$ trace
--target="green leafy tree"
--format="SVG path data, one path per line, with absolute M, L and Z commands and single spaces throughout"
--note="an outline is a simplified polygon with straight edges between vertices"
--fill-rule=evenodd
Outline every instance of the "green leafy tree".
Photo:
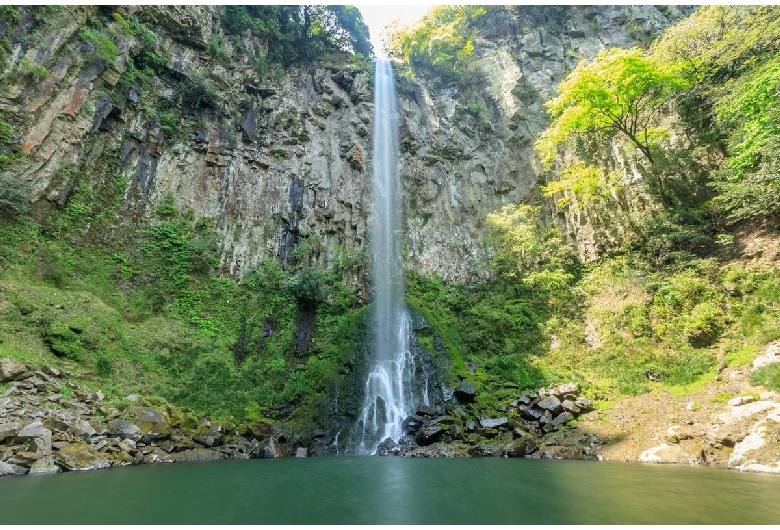
M 466 68 L 466 61 L 473 54 L 474 48 L 473 40 L 476 30 L 476 23 L 493 8 L 489 6 L 436 6 L 422 19 L 414 25 L 403 29 L 397 28 L 389 33 L 388 50 L 413 66 L 432 69 L 443 81 L 455 81 L 461 78 Z
M 540 224 L 540 208 L 519 204 L 505 206 L 502 210 L 488 214 L 487 223 L 490 229 L 490 241 L 494 247 L 494 265 L 504 277 L 519 279 L 522 284 L 532 289 L 550 293 L 559 292 L 572 282 L 574 277 L 571 272 L 576 266 L 577 260 L 572 249 L 562 241 L 556 230 L 547 230 Z
M 682 77 L 645 55 L 640 48 L 603 50 L 589 63 L 581 62 L 558 87 L 559 95 L 545 104 L 553 121 L 550 126 L 542 133 L 535 146 L 548 167 L 556 156 L 558 146 L 572 142 L 595 133 L 605 133 L 609 136 L 622 135 L 632 143 L 652 165 L 654 159 L 652 149 L 654 143 L 664 132 L 653 127 L 656 112 L 671 94 L 683 88 L 687 84 Z

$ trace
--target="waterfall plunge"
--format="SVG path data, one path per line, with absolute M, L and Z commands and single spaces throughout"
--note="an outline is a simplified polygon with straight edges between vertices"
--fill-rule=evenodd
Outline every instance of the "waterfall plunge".
M 361 419 L 363 426 L 360 453 L 374 454 L 379 443 L 389 437 L 397 442 L 402 435 L 402 423 L 413 410 L 412 381 L 414 374 L 414 361 L 409 342 L 411 324 L 404 302 L 400 236 L 401 232 L 401 219 L 400 182 L 398 174 L 398 134 L 395 86 L 393 73 L 389 60 L 377 59 L 375 71 L 375 105 L 373 151 L 372 223 L 371 227 L 372 257 L 372 274 L 375 296 L 372 324 L 375 336 L 371 369 L 365 384 L 365 397 Z

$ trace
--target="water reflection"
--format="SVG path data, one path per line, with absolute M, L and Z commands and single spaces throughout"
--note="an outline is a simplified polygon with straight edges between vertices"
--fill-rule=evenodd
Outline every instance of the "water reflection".
M 748 474 L 705 468 L 588 462 L 481 459 L 409 459 L 369 457 L 339 457 L 161 465 L 59 475 L 0 479 L 0 519 L 3 524 L 450 524 L 776 524 L 780 519 L 780 505 L 777 501 L 780 476 Z

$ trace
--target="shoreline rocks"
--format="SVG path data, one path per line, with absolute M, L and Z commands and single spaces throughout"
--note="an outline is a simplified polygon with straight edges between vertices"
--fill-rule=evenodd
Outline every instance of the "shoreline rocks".
M 287 456 L 290 450 L 297 456 L 307 456 L 309 452 L 287 447 L 284 433 L 276 426 L 260 421 L 244 425 L 227 422 L 215 422 L 195 416 L 186 408 L 178 409 L 159 398 L 134 395 L 112 402 L 99 390 L 93 391 L 74 382 L 68 373 L 58 368 L 48 367 L 38 370 L 9 359 L 0 359 L 0 380 L 9 386 L 0 399 L 0 477 L 27 474 L 44 474 L 68 471 L 83 471 L 138 464 L 229 459 L 274 458 Z
M 558 458 L 596 460 L 598 440 L 595 436 L 567 428 L 567 423 L 592 409 L 591 401 L 578 395 L 579 385 L 572 383 L 523 392 L 507 407 L 502 407 L 506 415 L 491 417 L 481 416 L 475 406 L 477 391 L 471 382 L 462 382 L 453 394 L 454 398 L 441 410 L 423 405 L 403 422 L 405 434 L 397 443 L 388 438 L 378 445 L 376 455 L 381 456 L 426 457 L 495 457 Z

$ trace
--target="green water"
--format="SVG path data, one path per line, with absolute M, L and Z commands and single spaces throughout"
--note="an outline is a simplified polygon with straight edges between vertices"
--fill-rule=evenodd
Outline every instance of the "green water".
M 738 473 L 719 469 L 593 462 L 484 459 L 412 459 L 361 457 L 261 460 L 139 466 L 91 472 L 0 478 L 0 524 L 171 524 L 308 524 L 479 524 L 767 524 L 780 522 L 780 476 Z

